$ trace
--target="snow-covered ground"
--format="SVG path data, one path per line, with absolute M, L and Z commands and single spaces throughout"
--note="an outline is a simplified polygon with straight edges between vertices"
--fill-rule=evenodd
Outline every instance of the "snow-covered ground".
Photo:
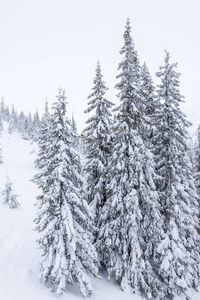
M 35 172 L 33 163 L 36 156 L 36 145 L 22 139 L 15 133 L 11 135 L 7 133 L 6 124 L 4 124 L 5 129 L 2 133 L 0 140 L 3 152 L 2 153 L 4 163 L 0 167 L 0 187 L 2 192 L 7 176 L 9 176 L 16 194 L 19 195 L 18 200 L 21 206 L 17 209 L 11 209 L 3 204 L 2 196 L 0 192 L 0 300 L 51 300 L 56 299 L 77 300 L 82 298 L 78 288 L 75 286 L 69 286 L 69 293 L 58 297 L 50 292 L 38 281 L 39 265 L 41 258 L 41 254 L 36 243 L 37 234 L 34 230 L 34 225 L 35 209 L 34 205 L 36 196 L 38 192 L 34 183 L 30 181 Z M 105 278 L 99 279 L 91 278 L 95 294 L 92 298 L 94 300 L 108 300 L 112 299 L 119 300 L 141 300 L 142 298 L 129 292 L 124 292 L 120 291 L 119 287 L 113 283 L 108 282 Z M 194 293 L 194 300 L 200 300 L 200 294 Z
M 50 292 L 38 281 L 39 263 L 41 260 L 41 253 L 37 246 L 36 242 L 37 234 L 34 230 L 35 207 L 34 205 L 37 193 L 38 193 L 36 185 L 30 181 L 35 172 L 33 163 L 36 156 L 36 145 L 22 139 L 17 133 L 8 134 L 6 128 L 6 124 L 4 124 L 5 129 L 2 133 L 0 140 L 3 152 L 2 153 L 4 163 L 0 167 L 0 186 L 1 192 L 4 187 L 8 175 L 12 184 L 16 194 L 19 195 L 18 200 L 21 206 L 16 209 L 11 209 L 3 204 L 2 196 L 0 192 L 0 300 L 30 300 L 34 299 L 41 300 L 61 299 L 76 300 L 82 298 L 78 288 L 74 286 L 69 288 L 69 293 L 58 297 Z M 109 282 L 105 279 L 99 279 L 91 278 L 95 294 L 92 298 L 95 300 L 108 300 L 112 299 L 137 300 L 142 299 L 138 296 L 134 296 L 127 292 L 121 292 L 119 288 L 114 284 Z

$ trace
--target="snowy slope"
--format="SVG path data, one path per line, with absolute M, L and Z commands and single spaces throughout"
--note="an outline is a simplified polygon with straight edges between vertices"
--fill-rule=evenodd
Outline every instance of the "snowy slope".
M 75 286 L 69 286 L 69 293 L 58 297 L 46 289 L 38 280 L 39 264 L 41 260 L 41 254 L 35 241 L 37 237 L 37 233 L 33 230 L 34 226 L 33 220 L 35 216 L 35 209 L 34 205 L 36 196 L 38 192 L 36 186 L 30 180 L 33 176 L 35 172 L 33 162 L 36 156 L 36 144 L 31 145 L 29 141 L 22 140 L 19 135 L 15 133 L 11 135 L 7 133 L 6 127 L 4 123 L 5 130 L 2 133 L 0 140 L 3 152 L 2 154 L 4 163 L 0 167 L 0 188 L 3 190 L 7 175 L 9 176 L 16 194 L 19 195 L 18 200 L 21 205 L 18 209 L 10 209 L 6 206 L 2 204 L 2 197 L 0 193 L 0 300 L 51 300 L 55 299 L 70 300 L 77 300 L 82 298 L 78 288 Z M 112 299 L 119 300 L 141 300 L 142 298 L 129 292 L 123 292 L 113 283 L 108 282 L 105 278 L 101 279 L 91 278 L 95 293 L 92 300 L 108 300 Z M 200 299 L 200 295 L 196 294 L 194 300 Z
M 18 200 L 21 205 L 19 209 L 10 209 L 2 203 L 2 195 L 0 195 L 0 300 L 28 300 L 35 299 L 40 300 L 63 299 L 74 300 L 82 298 L 77 287 L 69 287 L 70 292 L 59 297 L 53 294 L 40 284 L 38 277 L 39 262 L 41 261 L 40 252 L 35 241 L 37 237 L 37 233 L 33 231 L 34 225 L 33 220 L 35 216 L 35 209 L 34 205 L 36 196 L 38 192 L 35 184 L 30 181 L 35 172 L 33 162 L 36 156 L 35 151 L 36 145 L 31 145 L 29 141 L 22 140 L 19 135 L 15 133 L 11 135 L 4 130 L 0 139 L 2 146 L 3 153 L 2 154 L 4 163 L 0 167 L 0 188 L 3 189 L 8 174 L 16 194 L 19 195 Z M 97 279 L 91 278 L 95 292 L 94 300 L 110 300 L 111 298 L 129 300 L 129 299 L 136 300 L 142 299 L 129 293 L 121 292 L 117 286 L 109 282 L 105 279 Z

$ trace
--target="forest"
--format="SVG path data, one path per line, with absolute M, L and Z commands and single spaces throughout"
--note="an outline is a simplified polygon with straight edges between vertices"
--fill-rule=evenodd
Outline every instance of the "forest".
M 122 58 L 118 66 L 116 89 L 119 105 L 115 105 L 106 95 L 108 88 L 103 78 L 100 62 L 96 66 L 92 90 L 88 98 L 88 106 L 84 113 L 88 114 L 86 125 L 82 132 L 78 134 L 75 117 L 70 118 L 67 113 L 67 96 L 64 88 L 59 88 L 55 102 L 50 110 L 46 100 L 44 114 L 40 117 L 38 113 L 32 114 L 18 113 L 13 104 L 11 110 L 2 99 L 0 106 L 0 132 L 7 121 L 9 133 L 18 132 L 22 138 L 38 144 L 38 149 L 35 167 L 37 171 L 32 180 L 39 190 L 39 194 L 35 200 L 37 213 L 34 220 L 37 237 L 37 244 L 41 250 L 40 281 L 53 292 L 60 295 L 67 291 L 70 284 L 78 284 L 82 295 L 86 297 L 93 295 L 94 291 L 89 274 L 99 278 L 105 274 L 108 280 L 113 279 L 123 291 L 130 288 L 133 293 L 139 294 L 147 299 L 173 299 L 177 296 L 187 300 L 191 299 L 191 289 L 198 290 L 200 283 L 200 226 L 200 126 L 197 132 L 197 144 L 192 143 L 189 131 L 190 124 L 180 107 L 184 99 L 180 91 L 180 75 L 177 71 L 177 63 L 172 63 L 170 55 L 165 49 L 163 64 L 156 74 L 159 84 L 155 85 L 146 64 L 141 65 L 132 35 L 130 22 L 128 18 L 123 36 L 124 42 L 120 52 Z M 13 209 L 20 208 L 17 196 L 12 191 L 12 182 L 8 179 L 4 192 L 4 204 Z M 0 163 L 4 162 L 4 153 L 0 150 Z

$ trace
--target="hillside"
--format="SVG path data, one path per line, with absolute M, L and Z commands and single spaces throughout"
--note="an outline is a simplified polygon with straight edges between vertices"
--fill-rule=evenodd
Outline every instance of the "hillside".
M 34 205 L 36 196 L 38 192 L 35 184 L 30 181 L 34 174 L 35 170 L 33 163 L 36 156 L 37 145 L 22 139 L 17 133 L 7 134 L 7 124 L 4 124 L 4 129 L 0 141 L 2 145 L 2 154 L 4 163 L 0 167 L 0 188 L 2 193 L 6 180 L 7 176 L 9 176 L 16 194 L 19 195 L 18 200 L 21 206 L 17 209 L 11 209 L 3 204 L 2 196 L 0 192 L 0 300 L 30 300 L 34 299 L 41 300 L 65 299 L 72 300 L 77 300 L 82 298 L 78 288 L 74 286 L 69 286 L 69 293 L 59 297 L 53 294 L 44 287 L 38 280 L 39 266 L 41 259 L 41 253 L 36 244 L 37 234 L 34 230 L 34 225 L 35 209 Z M 116 300 L 138 300 L 142 298 L 127 292 L 120 291 L 119 287 L 113 283 L 108 282 L 105 278 L 99 279 L 91 278 L 95 294 L 92 298 L 94 300 L 109 300 L 113 298 Z

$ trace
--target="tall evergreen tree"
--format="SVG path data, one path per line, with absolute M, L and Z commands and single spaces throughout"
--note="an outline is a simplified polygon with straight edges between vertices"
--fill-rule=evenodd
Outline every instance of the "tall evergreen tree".
M 72 129 L 76 134 L 77 132 L 77 127 L 76 122 L 74 118 L 74 114 L 72 112 Z
M 47 148 L 50 143 L 51 136 L 50 133 L 51 122 L 51 118 L 48 107 L 48 103 L 46 100 L 45 105 L 45 112 L 41 119 L 41 125 L 39 130 L 38 141 L 37 140 L 39 150 L 38 151 L 38 156 L 35 162 L 35 164 L 39 170 L 45 168 L 48 158 L 49 153 L 47 152 Z
M 5 118 L 5 107 L 6 109 L 5 105 L 3 97 L 2 96 L 0 107 L 0 111 L 1 119 L 2 121 L 6 121 Z
M 195 176 L 195 184 L 198 195 L 200 198 L 200 126 L 199 124 L 197 131 L 197 145 L 195 147 L 194 160 Z
M 1 114 L 0 115 L 0 135 L 1 137 L 1 133 L 3 129 L 3 124 Z
M 95 77 L 94 80 L 94 85 L 92 89 L 92 93 L 88 97 L 89 101 L 88 103 L 88 107 L 85 113 L 93 113 L 86 122 L 87 126 L 83 132 L 85 138 L 86 150 L 86 156 L 85 171 L 87 179 L 87 195 L 88 201 L 92 207 L 94 214 L 95 224 L 98 228 L 99 222 L 99 218 L 101 214 L 102 209 L 105 203 L 107 198 L 106 187 L 106 172 L 109 158 L 111 150 L 110 147 L 110 138 L 111 114 L 111 109 L 113 104 L 105 98 L 107 88 L 104 83 L 99 62 L 97 64 Z
M 165 64 L 156 75 L 161 79 L 161 83 L 158 87 L 157 92 L 162 105 L 157 119 L 158 127 L 156 138 L 156 152 L 157 169 L 161 178 L 159 186 L 164 222 L 165 239 L 158 248 L 159 264 L 159 274 L 161 278 L 166 285 L 167 289 L 166 297 L 174 300 L 175 294 L 185 296 L 187 300 L 189 297 L 189 287 L 198 286 L 199 268 L 199 237 L 197 232 L 198 228 L 198 198 L 195 189 L 194 180 L 191 168 L 191 162 L 188 153 L 188 148 L 187 143 L 188 135 L 187 130 L 189 123 L 180 109 L 180 103 L 184 101 L 179 91 L 179 78 L 180 74 L 175 71 L 177 64 L 169 64 L 170 55 L 166 51 Z
M 9 121 L 8 131 L 10 134 L 15 131 L 17 130 L 17 114 L 15 110 L 13 103 L 12 106 L 11 112 L 10 116 Z
M 76 152 L 74 152 L 70 129 L 71 124 L 69 120 L 66 116 L 66 98 L 64 93 L 60 89 L 57 101 L 53 106 L 53 114 L 50 119 L 50 123 L 48 135 L 48 139 L 45 138 L 46 131 L 41 132 L 39 140 L 45 139 L 46 143 L 46 148 L 43 144 L 39 144 L 40 149 L 37 164 L 39 171 L 34 178 L 34 180 L 41 190 L 41 195 L 37 197 L 37 209 L 36 228 L 40 235 L 38 242 L 43 252 L 43 261 L 41 265 L 41 280 L 54 291 L 58 294 L 62 294 L 67 288 L 67 284 L 76 282 L 79 284 L 82 294 L 85 296 L 92 294 L 93 290 L 89 278 L 86 273 L 87 270 L 97 276 L 97 266 L 96 268 L 97 257 L 95 249 L 90 240 L 90 232 L 91 218 L 89 208 L 86 202 L 80 195 L 80 182 L 79 175 L 76 168 Z
M 112 156 L 108 168 L 108 197 L 101 214 L 100 219 L 100 228 L 97 241 L 97 248 L 101 256 L 101 261 L 108 271 L 109 276 L 113 275 L 120 285 L 123 291 L 129 284 L 133 290 L 145 294 L 148 299 L 162 299 L 162 293 L 158 278 L 157 278 L 153 269 L 154 252 L 154 248 L 160 241 L 162 237 L 162 221 L 160 217 L 160 212 L 158 195 L 155 188 L 154 180 L 156 176 L 152 156 L 144 142 L 141 129 L 143 125 L 142 123 L 145 119 L 142 117 L 144 104 L 142 100 L 140 77 L 140 67 L 137 52 L 131 34 L 131 29 L 129 19 L 127 22 L 124 37 L 124 45 L 120 53 L 123 55 L 123 59 L 119 66 L 120 74 L 116 77 L 120 80 L 116 87 L 119 91 L 118 96 L 121 104 L 115 109 L 115 116 L 113 128 Z
M 80 152 L 81 148 L 80 150 L 80 137 L 77 131 L 77 127 L 76 122 L 74 118 L 74 114 L 72 113 L 71 127 L 71 131 L 74 142 L 73 141 L 74 147 L 74 148 Z
M 141 69 L 141 92 L 143 104 L 143 118 L 145 118 L 145 122 L 143 122 L 143 132 L 142 134 L 144 138 L 147 145 L 151 146 L 153 142 L 153 138 L 156 124 L 156 116 L 157 108 L 159 103 L 155 96 L 155 88 L 149 71 L 146 65 L 146 63 L 144 63 Z
M 32 115 L 30 111 L 26 119 L 27 123 L 27 135 L 28 139 L 32 140 L 33 138 L 33 124 Z
M 26 126 L 26 117 L 24 112 L 22 110 L 18 117 L 17 127 L 18 131 L 22 136 L 23 137 L 24 137 Z
M 33 117 L 32 128 L 33 126 L 33 137 L 34 141 L 37 141 L 38 139 L 39 130 L 40 126 L 40 118 L 38 112 L 38 110 L 37 110 Z

